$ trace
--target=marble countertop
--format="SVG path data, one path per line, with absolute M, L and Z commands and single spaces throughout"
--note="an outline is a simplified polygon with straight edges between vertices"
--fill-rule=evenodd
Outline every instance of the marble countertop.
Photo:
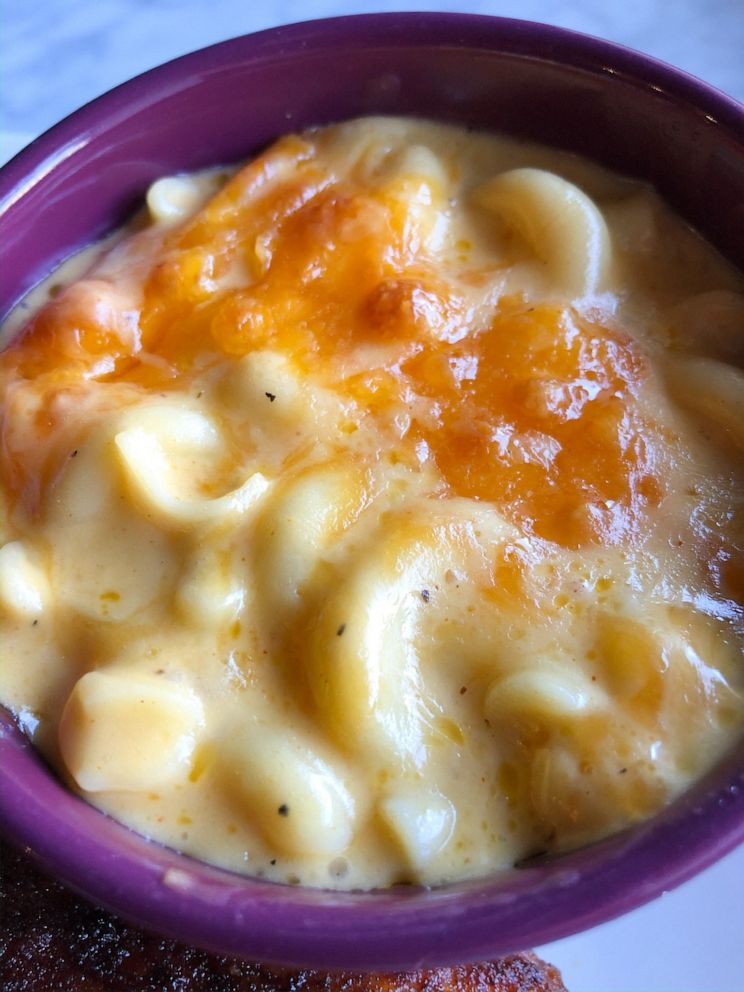
M 104 91 L 142 71 L 184 53 L 233 36 L 293 21 L 361 12 L 428 9 L 497 14 L 552 23 L 606 38 L 636 48 L 676 65 L 744 101 L 744 0 L 519 0 L 459 3 L 454 0 L 358 4 L 320 0 L 212 0 L 38 0 L 34 3 L 6 5 L 0 64 L 0 161 L 4 161 L 59 119 Z M 570 992 L 741 992 L 744 988 L 744 948 L 740 923 L 744 910 L 744 846 L 685 886 L 622 918 L 539 950 L 561 968 Z

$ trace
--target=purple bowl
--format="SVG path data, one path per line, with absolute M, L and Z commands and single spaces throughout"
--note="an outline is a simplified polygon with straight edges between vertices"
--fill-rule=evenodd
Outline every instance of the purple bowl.
M 149 183 L 160 175 L 246 158 L 284 131 L 370 113 L 416 114 L 519 135 L 584 154 L 619 171 L 654 183 L 667 200 L 740 268 L 744 262 L 744 107 L 690 76 L 627 49 L 549 26 L 496 18 L 446 14 L 394 14 L 351 17 L 294 25 L 219 44 L 146 73 L 94 101 L 47 132 L 0 172 L 0 215 L 2 219 L 0 313 L 6 310 L 63 258 L 119 224 L 139 205 Z M 618 915 L 678 885 L 744 841 L 744 750 L 730 754 L 697 786 L 649 822 L 575 853 L 482 880 L 430 890 L 400 889 L 371 893 L 331 893 L 252 880 L 209 867 L 139 837 L 69 793 L 42 762 L 6 712 L 0 711 L 0 810 L 3 832 L 49 871 L 83 895 L 143 926 L 212 950 L 290 966 L 371 970 L 412 968 L 478 960 L 560 938 Z

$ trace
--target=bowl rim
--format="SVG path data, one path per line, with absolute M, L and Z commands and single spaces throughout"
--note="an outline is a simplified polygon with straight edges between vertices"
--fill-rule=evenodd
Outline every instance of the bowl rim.
M 744 764 L 736 755 L 729 756 L 725 785 L 702 782 L 648 823 L 579 852 L 590 875 L 582 876 L 559 857 L 538 885 L 532 868 L 511 874 L 514 892 L 505 892 L 498 877 L 434 890 L 390 890 L 379 893 L 339 893 L 274 885 L 202 864 L 134 834 L 69 792 L 47 769 L 6 710 L 0 709 L 0 830 L 48 871 L 78 892 L 138 924 L 212 950 L 292 966 L 373 970 L 381 966 L 395 970 L 477 960 L 557 939 L 620 915 L 677 886 L 744 841 Z M 0 216 L 10 214 L 15 204 L 53 169 L 84 146 L 98 121 L 116 119 L 151 101 L 151 93 L 177 89 L 183 76 L 232 60 L 271 60 L 303 52 L 344 48 L 448 46 L 528 58 L 614 76 L 694 107 L 744 142 L 744 105 L 697 78 L 624 46 L 546 24 L 482 15 L 425 12 L 365 14 L 300 22 L 230 39 L 185 55 L 139 75 L 92 100 L 40 136 L 0 169 Z M 362 922 L 349 926 L 352 913 Z
M 572 66 L 615 76 L 695 107 L 717 124 L 729 128 L 744 140 L 744 103 L 692 74 L 655 57 L 616 42 L 542 22 L 480 14 L 420 11 L 359 14 L 304 20 L 238 36 L 201 48 L 152 67 L 91 99 L 39 135 L 0 167 L 0 218 L 61 161 L 77 151 L 95 120 L 104 114 L 112 115 L 144 98 L 154 83 L 166 88 L 185 68 L 211 62 L 214 58 L 240 54 L 248 42 L 254 59 L 290 55 L 293 47 L 308 48 L 314 41 L 329 46 L 335 33 L 345 44 L 369 49 L 373 43 L 409 48 L 408 32 L 421 32 L 420 42 L 494 51 L 528 57 L 550 37 L 549 54 L 535 54 L 542 61 L 564 64 L 562 55 L 573 55 Z M 495 38 L 489 45 L 477 37 L 482 33 Z

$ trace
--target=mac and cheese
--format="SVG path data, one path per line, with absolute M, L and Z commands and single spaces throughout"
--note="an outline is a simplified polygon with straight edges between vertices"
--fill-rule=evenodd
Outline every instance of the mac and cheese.
M 491 873 L 535 854 L 572 849 L 652 815 L 706 771 L 740 734 L 744 715 L 744 373 L 744 282 L 648 190 L 566 154 L 420 120 L 364 119 L 284 138 L 238 172 L 162 178 L 147 193 L 148 218 L 94 251 L 83 274 L 56 292 L 0 355 L 4 523 L 0 535 L 0 698 L 71 787 L 130 827 L 199 858 L 277 880 L 343 888 L 443 882 Z

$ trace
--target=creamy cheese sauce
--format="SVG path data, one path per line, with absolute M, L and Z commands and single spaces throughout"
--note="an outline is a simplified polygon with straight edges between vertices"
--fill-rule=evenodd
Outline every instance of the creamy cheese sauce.
M 149 218 L 79 261 L 73 280 L 55 273 L 53 294 L 1 355 L 3 518 L 0 540 L 0 699 L 72 788 L 133 829 L 204 860 L 274 880 L 342 888 L 443 882 L 488 874 L 538 853 L 569 850 L 652 815 L 700 777 L 740 735 L 744 714 L 744 469 L 744 281 L 646 189 L 564 153 L 415 120 L 367 119 L 283 139 L 238 172 L 162 179 L 148 193 Z

